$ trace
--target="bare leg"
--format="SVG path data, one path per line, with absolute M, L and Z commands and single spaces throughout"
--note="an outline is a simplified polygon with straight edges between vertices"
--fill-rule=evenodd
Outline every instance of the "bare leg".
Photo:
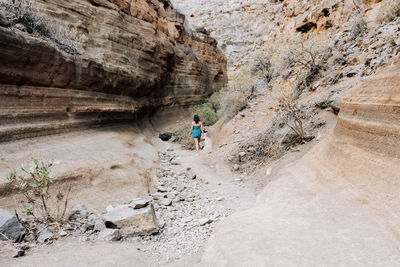
M 197 138 L 194 139 L 195 143 L 196 151 L 199 152 L 199 139 Z

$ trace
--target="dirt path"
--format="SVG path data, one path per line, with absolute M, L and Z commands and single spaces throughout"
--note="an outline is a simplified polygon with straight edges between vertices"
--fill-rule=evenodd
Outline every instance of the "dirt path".
M 249 208 L 255 201 L 255 186 L 250 183 L 245 183 L 233 175 L 223 161 L 212 157 L 211 149 L 206 149 L 198 153 L 181 149 L 172 143 L 164 143 L 160 148 L 159 153 L 160 161 L 156 172 L 158 176 L 151 191 L 156 194 L 158 185 L 166 187 L 165 197 L 171 197 L 171 204 L 162 204 L 160 200 L 155 200 L 156 213 L 161 227 L 160 234 L 142 238 L 130 238 L 120 242 L 84 241 L 78 238 L 70 237 L 57 241 L 53 244 L 32 249 L 27 256 L 16 259 L 10 258 L 12 251 L 3 251 L 0 261 L 2 266 L 72 266 L 79 262 L 79 266 L 109 266 L 116 263 L 121 266 L 172 266 L 188 266 L 199 262 L 203 249 L 215 226 L 219 225 L 225 218 L 237 211 Z M 211 146 L 209 139 L 206 145 Z M 111 198 L 107 202 L 113 202 Z M 196 178 L 192 179 L 195 174 Z

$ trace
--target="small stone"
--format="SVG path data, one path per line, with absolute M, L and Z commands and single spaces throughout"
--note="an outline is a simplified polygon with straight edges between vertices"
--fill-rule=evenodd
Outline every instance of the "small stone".
M 168 198 L 164 198 L 160 200 L 159 204 L 162 206 L 170 206 L 172 204 L 172 200 Z
M 218 196 L 217 201 L 222 201 L 226 199 L 223 197 L 219 197 Z
M 150 200 L 148 199 L 140 198 L 136 198 L 131 201 L 129 205 L 133 208 L 136 209 L 144 208 L 145 207 L 149 204 Z
M 86 232 L 89 228 L 88 224 L 84 224 L 82 225 L 81 225 L 79 229 L 82 234 Z
M 152 193 L 152 197 L 154 200 L 158 200 L 164 198 L 165 194 L 164 193 L 160 193 L 158 192 L 153 194 Z
M 177 189 L 178 192 L 183 192 L 184 191 L 186 187 L 182 184 L 179 184 L 176 189 Z
M 167 189 L 165 187 L 161 186 L 157 186 L 157 191 L 162 193 L 167 192 Z
M 43 230 L 39 235 L 38 239 L 37 240 L 38 242 L 42 244 L 48 242 L 52 237 L 53 239 L 54 234 L 51 232 L 47 230 Z
M 213 219 L 207 218 L 201 218 L 203 219 L 199 219 L 198 221 L 201 226 L 204 226 L 213 222 Z
M 28 242 L 32 242 L 35 241 L 35 235 L 33 233 L 29 233 L 31 234 L 26 235 L 24 239 L 24 241 Z
M 61 229 L 58 233 L 59 236 L 64 237 L 68 235 L 68 233 L 66 231 L 62 230 Z
M 240 152 L 238 153 L 239 157 L 244 157 L 246 154 L 246 152 Z
M 11 24 L 9 20 L 1 14 L 0 15 L 0 26 L 3 27 L 9 27 Z
M 184 219 L 183 217 L 183 222 L 186 223 L 191 222 L 193 219 L 190 217 L 185 217 Z
M 241 112 L 238 114 L 242 117 L 245 117 L 245 114 L 242 112 Z
M 98 219 L 95 224 L 93 230 L 94 231 L 101 231 L 105 229 L 106 227 L 105 223 L 102 219 Z
M 99 240 L 110 241 L 118 241 L 121 237 L 121 235 L 118 229 L 110 229 L 106 228 L 99 232 L 98 238 Z
M 14 256 L 13 257 L 13 258 L 17 258 L 20 257 L 25 256 L 25 250 L 18 250 L 17 254 Z
M 25 31 L 25 26 L 22 24 L 18 23 L 14 25 L 16 29 L 17 28 L 18 30 Z
M 239 169 L 239 165 L 237 164 L 235 164 L 233 168 L 234 168 L 234 171 L 238 171 Z
M 81 204 L 73 207 L 70 212 L 68 217 L 69 219 L 86 218 L 93 212 L 83 204 Z

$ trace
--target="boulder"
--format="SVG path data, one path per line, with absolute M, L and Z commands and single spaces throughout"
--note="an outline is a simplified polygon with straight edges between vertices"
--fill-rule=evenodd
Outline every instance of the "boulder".
M 160 139 L 164 141 L 167 141 L 171 139 L 172 135 L 172 133 L 170 132 L 163 132 L 165 133 L 160 133 L 159 136 Z
M 121 237 L 120 231 L 117 229 L 104 229 L 99 233 L 98 238 L 99 240 L 110 241 L 118 241 Z
M 25 229 L 18 220 L 17 217 L 8 212 L 8 211 L 0 209 L 0 232 L 6 236 L 4 238 L 4 236 L 0 234 L 0 240 L 6 241 L 8 239 L 14 241 L 21 241 L 25 233 Z
M 156 216 L 155 214 L 153 205 L 149 204 L 148 206 L 140 209 L 135 209 L 128 205 L 121 205 L 116 207 L 112 210 L 103 215 L 107 225 L 114 225 L 120 230 L 121 234 L 126 235 L 145 235 L 157 233 L 158 231 Z

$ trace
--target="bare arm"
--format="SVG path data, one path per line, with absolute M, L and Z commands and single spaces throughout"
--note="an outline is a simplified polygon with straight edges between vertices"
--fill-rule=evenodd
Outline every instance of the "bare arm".
M 194 123 L 192 121 L 191 128 L 191 133 L 192 135 Z
M 204 133 L 204 129 L 203 124 L 201 121 L 200 124 L 202 133 Z

